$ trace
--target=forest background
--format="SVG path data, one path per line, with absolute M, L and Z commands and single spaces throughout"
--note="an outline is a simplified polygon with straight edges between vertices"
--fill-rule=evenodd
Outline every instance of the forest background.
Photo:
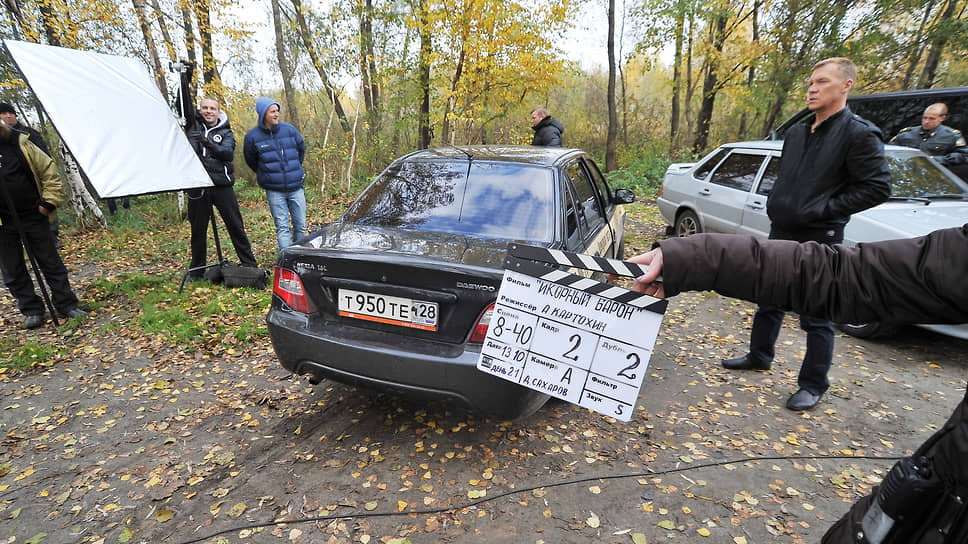
M 164 96 L 174 99 L 177 81 L 168 64 L 185 58 L 196 66 L 193 93 L 219 96 L 239 138 L 255 123 L 254 99 L 261 95 L 273 96 L 282 106 L 283 118 L 301 130 L 308 144 L 306 166 L 310 187 L 322 193 L 354 193 L 394 158 L 415 149 L 444 144 L 528 144 L 532 135 L 527 113 L 541 103 L 566 125 L 565 144 L 592 153 L 619 184 L 654 191 L 669 161 L 690 158 L 725 141 L 760 138 L 803 105 L 804 81 L 815 61 L 832 56 L 849 56 L 861 68 L 854 94 L 963 85 L 968 74 L 965 12 L 968 0 L 647 0 L 638 3 L 607 0 L 326 0 L 305 3 L 301 0 L 4 0 L 8 24 L 0 28 L 0 37 L 140 58 L 148 66 Z M 0 54 L 0 95 L 53 138 L 42 111 L 4 50 Z M 605 43 L 600 52 L 590 45 L 582 56 L 603 60 L 586 67 L 562 46 L 589 17 L 599 15 L 608 23 L 587 44 Z M 138 122 L 111 118 L 111 104 L 95 122 Z M 238 175 L 251 180 L 253 174 L 242 166 Z

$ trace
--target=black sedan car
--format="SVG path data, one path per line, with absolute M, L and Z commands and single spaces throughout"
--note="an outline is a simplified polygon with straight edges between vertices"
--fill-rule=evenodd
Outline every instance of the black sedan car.
M 507 243 L 516 242 L 616 258 L 622 256 L 625 212 L 621 204 L 635 201 L 633 192 L 626 189 L 612 190 L 591 158 L 578 149 L 480 146 L 436 148 L 414 152 L 394 161 L 347 209 L 342 217 L 281 252 L 274 272 L 273 299 L 267 318 L 272 345 L 283 366 L 296 374 L 309 374 L 312 384 L 325 378 L 368 388 L 455 401 L 481 414 L 511 419 L 532 413 L 543 405 L 548 396 L 476 370 L 476 366 L 501 281 Z

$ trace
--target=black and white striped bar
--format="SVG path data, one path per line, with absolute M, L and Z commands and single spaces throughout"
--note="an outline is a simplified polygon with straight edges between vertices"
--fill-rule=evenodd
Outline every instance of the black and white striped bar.
M 522 259 L 509 255 L 506 261 L 506 269 L 528 275 L 543 280 L 575 289 L 653 312 L 663 314 L 668 304 L 666 300 L 635 292 L 615 285 L 604 283 L 578 275 L 565 272 L 533 261 L 529 259 Z
M 511 243 L 508 247 L 508 256 L 548 263 L 601 272 L 614 275 L 634 278 L 643 275 L 649 267 L 635 263 L 619 260 L 527 245 Z M 660 277 L 657 281 L 661 281 Z

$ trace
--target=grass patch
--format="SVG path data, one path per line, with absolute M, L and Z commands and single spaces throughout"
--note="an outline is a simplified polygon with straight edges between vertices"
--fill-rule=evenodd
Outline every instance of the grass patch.
M 91 287 L 105 304 L 126 306 L 133 316 L 124 326 L 127 334 L 139 334 L 149 337 L 161 337 L 175 345 L 205 351 L 207 346 L 219 344 L 235 344 L 267 337 L 264 318 L 269 306 L 271 294 L 268 290 L 244 289 L 232 289 L 202 281 L 188 286 L 179 294 L 177 284 L 162 276 L 132 273 L 123 275 L 115 279 L 98 279 L 91 282 Z
M 39 343 L 33 340 L 29 340 L 21 343 L 12 338 L 5 338 L 0 341 L 0 350 L 7 355 L 0 359 L 0 371 L 4 373 L 11 371 L 27 372 L 39 368 L 51 367 L 57 359 L 63 355 L 64 348 L 56 344 L 46 343 Z

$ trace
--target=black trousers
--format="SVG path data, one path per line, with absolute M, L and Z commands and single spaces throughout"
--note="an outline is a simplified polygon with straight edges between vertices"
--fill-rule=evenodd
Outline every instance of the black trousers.
M 20 217 L 20 222 L 31 250 L 48 285 L 53 304 L 57 311 L 63 314 L 77 307 L 78 301 L 69 284 L 68 272 L 56 249 L 54 240 L 47 217 L 35 211 Z M 0 228 L 0 263 L 3 273 L 4 283 L 16 300 L 20 311 L 25 315 L 42 315 L 46 312 L 43 299 L 36 293 L 33 281 L 28 272 L 23 246 L 17 229 L 11 221 L 4 221 Z
M 800 315 L 800 327 L 807 333 L 805 354 L 798 377 L 798 387 L 820 396 L 829 388 L 828 372 L 831 367 L 834 348 L 834 329 L 831 321 L 824 319 Z M 760 306 L 754 316 L 749 347 L 749 357 L 759 363 L 771 363 L 775 354 L 775 344 L 780 331 L 785 314 L 784 310 L 771 306 Z M 843 242 L 843 231 L 841 230 L 795 233 L 771 231 L 769 239 L 794 240 L 799 242 L 816 241 L 830 245 Z
M 250 242 L 246 234 L 238 202 L 232 186 L 216 186 L 212 188 L 187 191 L 188 203 L 188 217 L 191 228 L 191 252 L 190 269 L 206 265 L 208 229 L 211 219 L 213 205 L 219 211 L 239 260 L 242 265 L 256 267 L 258 265 L 252 251 Z M 191 273 L 195 276 L 201 276 L 201 271 Z

